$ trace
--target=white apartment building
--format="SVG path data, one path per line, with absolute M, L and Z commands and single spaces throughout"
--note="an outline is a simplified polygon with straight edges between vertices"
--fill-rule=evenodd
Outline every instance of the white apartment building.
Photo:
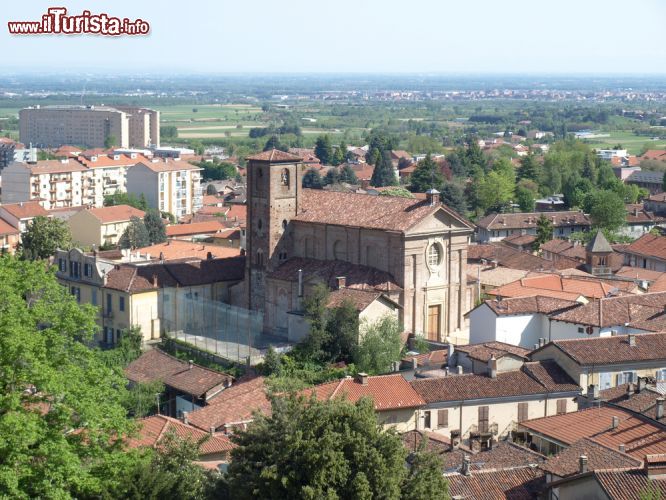
M 88 182 L 88 185 L 93 193 L 93 206 L 98 208 L 103 206 L 104 197 L 119 192 L 126 192 L 126 176 L 128 168 L 142 161 L 144 162 L 151 161 L 139 154 L 135 153 L 121 154 L 116 153 L 107 155 L 87 155 L 79 156 L 78 160 L 91 171 Z
M 126 180 L 127 192 L 137 196 L 144 195 L 149 206 L 179 217 L 199 211 L 203 204 L 203 195 L 201 185 L 201 169 L 187 162 L 177 159 L 164 158 L 140 162 L 128 169 Z

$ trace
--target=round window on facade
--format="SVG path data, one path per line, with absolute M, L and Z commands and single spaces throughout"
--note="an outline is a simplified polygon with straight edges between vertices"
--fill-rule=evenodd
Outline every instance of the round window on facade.
M 427 257 L 427 261 L 429 266 L 434 267 L 439 265 L 441 260 L 441 250 L 439 244 L 432 244 L 428 250 Z

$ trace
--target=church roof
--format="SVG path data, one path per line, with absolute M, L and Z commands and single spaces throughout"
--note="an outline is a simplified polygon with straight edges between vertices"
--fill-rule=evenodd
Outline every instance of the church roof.
M 246 157 L 246 160 L 260 161 L 275 162 L 295 162 L 302 161 L 302 157 L 281 151 L 276 149 L 266 151 L 250 156 Z
M 586 250 L 592 253 L 612 253 L 613 251 L 609 243 L 601 230 L 598 230 L 596 234 L 592 240 L 587 244 Z
M 405 232 L 430 215 L 441 209 L 471 229 L 473 227 L 454 211 L 444 205 L 432 205 L 427 201 L 407 198 L 388 196 L 373 196 L 362 194 L 326 191 L 314 189 L 304 189 L 302 193 L 300 212 L 293 220 L 307 222 Z
M 335 289 L 337 285 L 337 277 L 346 277 L 346 285 L 348 289 L 389 292 L 394 291 L 401 291 L 402 289 L 395 281 L 391 274 L 371 267 L 354 264 L 345 261 L 331 260 L 327 261 L 304 258 L 290 258 L 267 276 L 270 278 L 294 282 L 298 280 L 298 271 L 302 270 L 304 280 L 315 277 L 327 284 L 331 289 Z

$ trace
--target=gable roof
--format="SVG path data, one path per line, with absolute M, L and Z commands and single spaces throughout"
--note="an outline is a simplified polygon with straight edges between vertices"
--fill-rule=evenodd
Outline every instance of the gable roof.
M 4 220 L 0 218 L 0 235 L 17 234 L 18 236 L 19 232 L 19 229 L 13 226 Z
M 159 446 L 167 434 L 171 432 L 180 438 L 190 440 L 196 443 L 203 440 L 199 447 L 199 455 L 204 455 L 228 452 L 236 446 L 223 434 L 211 434 L 207 432 L 186 424 L 176 419 L 163 415 L 154 415 L 140 420 L 140 428 L 136 437 L 130 440 L 129 445 L 131 448 L 140 447 L 151 447 L 155 448 Z
M 130 171 L 133 167 L 143 166 L 154 172 L 167 172 L 172 171 L 195 170 L 203 170 L 203 169 L 185 161 L 169 158 L 162 158 L 158 159 L 146 160 L 139 161 L 134 165 L 129 167 Z
M 166 233 L 168 237 L 172 237 L 192 235 L 217 233 L 225 229 L 225 225 L 216 220 L 210 221 L 194 222 L 187 224 L 177 224 L 166 226 Z
M 458 221 L 468 229 L 472 230 L 473 226 L 454 211 L 444 205 L 431 205 L 426 201 L 390 196 L 371 196 L 362 194 L 338 192 L 313 189 L 304 189 L 301 196 L 300 213 L 291 220 L 304 222 L 356 227 L 393 231 L 404 233 L 430 215 L 438 211 L 443 211 Z
M 98 208 L 91 208 L 86 211 L 92 215 L 103 224 L 128 221 L 133 217 L 143 218 L 145 216 L 145 212 L 128 205 L 118 205 L 116 206 L 110 206 Z
M 47 217 L 49 214 L 41 205 L 38 201 L 28 201 L 26 202 L 22 202 L 10 204 L 4 204 L 0 205 L 0 208 L 4 209 L 8 213 L 19 220 L 33 218 L 39 216 Z
M 579 307 L 570 309 L 553 315 L 552 320 L 601 327 L 619 326 L 635 322 L 658 318 L 664 311 L 666 304 L 666 292 L 655 292 L 642 294 L 614 297 L 600 298 Z
M 207 259 L 210 252 L 212 259 L 223 258 L 239 257 L 241 252 L 240 248 L 233 248 L 216 245 L 210 245 L 174 239 L 171 239 L 165 242 L 133 250 L 142 254 L 150 254 L 151 258 L 158 259 L 161 253 L 163 260 L 190 259 Z
M 634 500 L 641 492 L 654 491 L 656 495 L 651 498 L 661 498 L 666 497 L 666 481 L 660 480 L 650 480 L 646 474 L 644 469 L 636 469 L 632 470 L 613 470 L 595 471 L 594 476 L 605 492 L 614 500 Z
M 577 363 L 584 366 L 657 360 L 666 360 L 666 333 L 645 333 L 634 335 L 635 345 L 629 345 L 629 335 L 620 335 L 579 339 L 555 340 L 533 351 L 532 355 L 552 345 L 556 347 Z
M 526 360 L 530 351 L 521 347 L 496 341 L 456 346 L 454 351 L 464 352 L 469 357 L 486 363 L 493 356 L 497 359 L 507 355 L 517 356 Z
M 68 159 L 66 160 L 49 160 L 37 161 L 36 163 L 27 165 L 26 166 L 30 171 L 32 175 L 62 173 L 81 172 L 86 171 L 89 169 L 74 159 Z
M 456 375 L 437 378 L 412 380 L 411 384 L 427 403 L 450 401 L 472 400 L 552 393 L 580 392 L 580 387 L 553 361 L 545 361 L 524 363 L 520 370 L 497 373 L 495 378 L 483 375 L 472 374 Z
M 477 226 L 489 230 L 521 229 L 536 228 L 540 216 L 544 215 L 553 223 L 554 227 L 571 226 L 590 226 L 591 222 L 588 216 L 579 211 L 559 211 L 557 212 L 508 213 L 492 213 L 478 220 Z
M 221 385 L 231 384 L 232 376 L 180 360 L 158 349 L 153 349 L 144 353 L 126 367 L 125 374 L 130 381 L 141 383 L 159 381 L 177 390 L 194 396 L 206 399 L 213 396 L 222 389 Z M 215 391 L 211 394 L 206 394 L 210 391 Z
M 284 152 L 276 149 L 273 149 L 256 154 L 245 157 L 247 161 L 257 161 L 277 163 L 280 162 L 299 162 L 303 159 L 301 156 L 289 153 Z
M 579 473 L 579 457 L 584 454 L 588 459 L 588 466 L 589 470 L 641 467 L 641 461 L 628 455 L 595 442 L 587 438 L 584 438 L 574 443 L 555 456 L 548 458 L 541 468 L 545 471 L 561 477 L 571 476 Z
M 528 466 L 508 469 L 477 471 L 468 476 L 457 473 L 445 475 L 449 485 L 449 495 L 454 498 L 481 500 L 494 500 L 508 498 L 515 500 L 531 500 L 538 497 L 545 487 L 545 477 L 543 472 L 537 467 Z
M 638 254 L 639 255 L 662 260 L 666 260 L 666 236 L 661 236 L 648 233 L 642 236 L 630 244 L 624 251 L 626 253 Z
M 400 374 L 368 376 L 366 386 L 354 378 L 348 377 L 319 385 L 305 391 L 306 394 L 313 394 L 318 400 L 327 401 L 343 397 L 351 402 L 355 402 L 365 397 L 372 398 L 376 412 L 380 411 L 419 407 L 425 404 L 424 400 Z
M 664 417 L 657 418 L 656 409 L 656 400 L 664 396 L 655 388 L 646 387 L 639 390 L 635 384 L 622 384 L 611 388 L 600 391 L 599 397 L 603 401 L 644 415 L 654 420 L 663 420 Z
M 241 380 L 221 393 L 204 407 L 189 413 L 188 420 L 190 424 L 207 431 L 212 427 L 218 429 L 225 426 L 250 421 L 255 410 L 268 415 L 271 411 L 271 403 L 267 396 L 264 377 L 256 377 L 251 379 Z
M 546 314 L 550 314 L 571 308 L 580 306 L 582 303 L 573 300 L 541 295 L 518 297 L 499 300 L 487 300 L 483 302 L 498 316 L 507 315 L 520 315 L 537 313 Z
M 345 287 L 341 289 L 330 291 L 329 298 L 327 305 L 329 309 L 340 307 L 347 301 L 354 305 L 355 309 L 359 312 L 362 312 L 376 300 L 383 296 L 382 292 L 374 291 L 359 290 Z M 394 303 L 391 299 L 385 298 L 387 300 Z
M 635 284 L 631 282 L 602 280 L 598 278 L 577 276 L 564 276 L 556 274 L 539 274 L 541 275 L 528 276 L 486 292 L 490 295 L 505 297 L 519 297 L 541 295 L 573 300 L 580 296 L 598 299 L 606 297 L 612 292 L 621 291 L 629 292 L 635 288 Z

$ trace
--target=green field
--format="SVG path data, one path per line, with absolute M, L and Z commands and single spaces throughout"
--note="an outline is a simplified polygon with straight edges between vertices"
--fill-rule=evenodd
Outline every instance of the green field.
M 640 153 L 644 146 L 649 146 L 649 149 L 666 149 L 666 139 L 653 140 L 651 137 L 634 135 L 631 131 L 612 131 L 603 133 L 609 133 L 609 137 L 597 138 L 583 141 L 595 149 L 609 149 L 619 144 L 631 154 L 636 155 Z M 655 128 L 655 137 L 659 136 L 663 137 L 666 132 L 664 128 Z

